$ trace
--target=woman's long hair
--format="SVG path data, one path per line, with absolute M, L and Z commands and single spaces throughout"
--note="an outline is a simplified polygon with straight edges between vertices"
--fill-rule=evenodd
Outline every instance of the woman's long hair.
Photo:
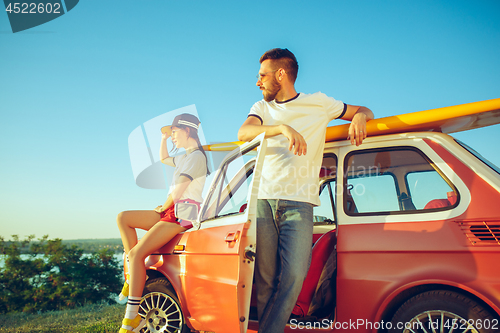
M 197 143 L 198 149 L 202 152 L 205 157 L 206 161 L 206 166 L 207 170 L 206 175 L 210 175 L 210 172 L 208 166 L 208 159 L 199 139 L 197 129 L 187 126 L 183 125 L 179 125 L 175 127 L 177 127 L 184 130 L 187 130 L 188 134 L 188 137 L 195 139 Z M 171 152 L 176 153 L 178 150 L 178 148 L 172 148 Z

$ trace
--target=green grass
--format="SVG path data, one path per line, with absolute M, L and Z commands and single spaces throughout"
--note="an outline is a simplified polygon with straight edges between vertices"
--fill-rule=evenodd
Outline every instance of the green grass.
M 120 328 L 125 309 L 125 305 L 116 304 L 112 305 L 97 305 L 93 304 L 71 310 L 46 312 L 41 314 L 33 314 L 17 313 L 0 315 L 0 333 L 80 333 L 117 333 Z

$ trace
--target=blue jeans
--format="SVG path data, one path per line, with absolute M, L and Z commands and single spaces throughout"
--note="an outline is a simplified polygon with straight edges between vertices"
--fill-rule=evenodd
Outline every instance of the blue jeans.
M 309 267 L 311 256 L 313 225 L 313 206 L 309 203 L 276 199 L 259 199 L 257 209 L 257 234 L 256 267 L 255 277 L 256 281 L 259 327 L 259 333 L 276 333 L 283 332 L 287 322 L 296 302 Z

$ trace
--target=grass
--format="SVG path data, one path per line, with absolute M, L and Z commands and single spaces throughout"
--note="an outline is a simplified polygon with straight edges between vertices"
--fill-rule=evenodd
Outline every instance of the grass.
M 116 333 L 120 328 L 125 309 L 125 305 L 116 304 L 112 305 L 94 304 L 70 310 L 60 311 L 54 311 L 37 314 L 16 313 L 0 315 L 0 333 L 80 333 Z

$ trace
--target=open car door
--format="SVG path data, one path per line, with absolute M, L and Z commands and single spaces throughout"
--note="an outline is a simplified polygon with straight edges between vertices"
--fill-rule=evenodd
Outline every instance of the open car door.
M 244 144 L 227 155 L 218 170 L 204 202 L 196 224 L 183 239 L 184 255 L 180 256 L 182 286 L 186 304 L 186 318 L 195 330 L 222 333 L 246 332 L 247 328 L 253 277 L 254 262 L 256 243 L 256 207 L 260 174 L 266 149 L 266 142 L 263 134 L 248 143 Z M 258 148 L 256 157 L 254 151 Z

